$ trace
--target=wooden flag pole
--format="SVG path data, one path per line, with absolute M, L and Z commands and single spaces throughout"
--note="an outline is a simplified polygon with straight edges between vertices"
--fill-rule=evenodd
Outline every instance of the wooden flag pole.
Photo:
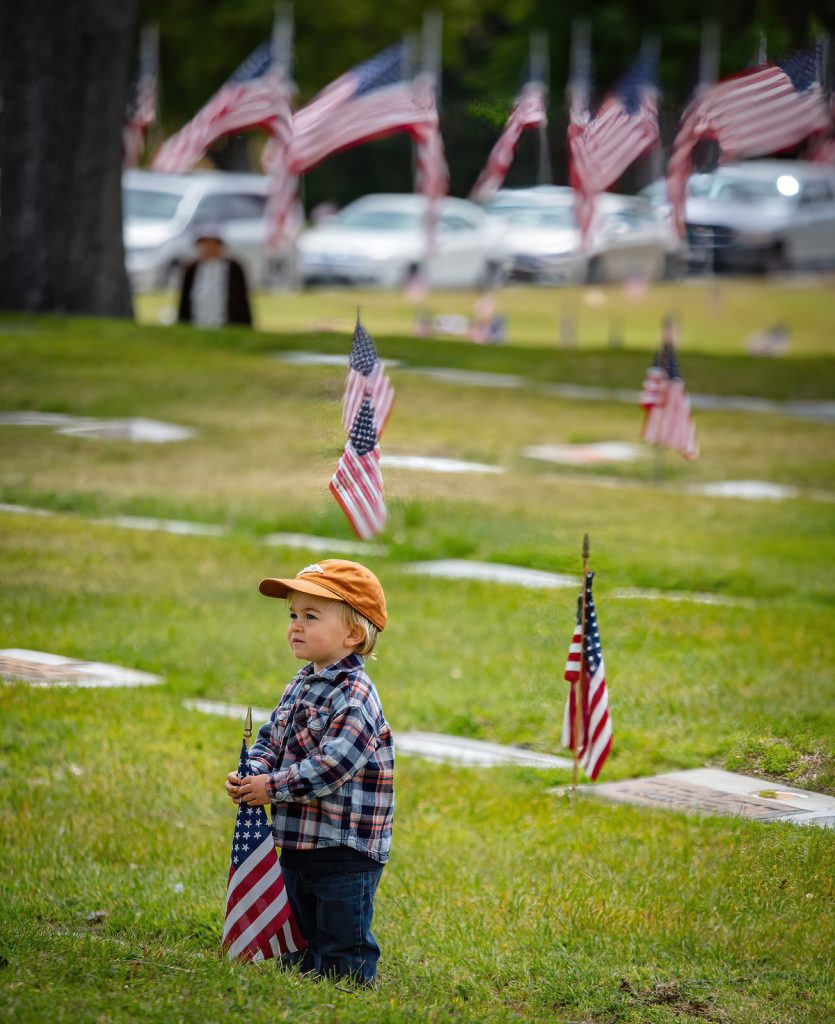
M 582 551 L 583 567 L 581 597 L 580 638 L 580 660 L 578 677 L 574 684 L 575 706 L 573 725 L 573 763 L 571 789 L 572 793 L 576 792 L 578 773 L 580 737 L 582 726 L 582 689 L 584 665 L 584 646 L 586 611 L 586 578 L 588 570 L 589 552 L 589 535 L 584 533 Z
M 245 720 L 244 731 L 244 738 L 247 748 L 249 747 L 249 743 L 252 733 L 252 710 L 251 706 L 248 706 Z

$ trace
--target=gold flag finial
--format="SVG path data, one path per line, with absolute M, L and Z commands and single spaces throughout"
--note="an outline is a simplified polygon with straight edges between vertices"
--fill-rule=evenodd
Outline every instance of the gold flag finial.
M 252 710 L 251 706 L 248 706 L 245 720 L 244 731 L 244 736 L 248 744 L 249 739 L 251 738 L 252 730 Z
M 586 532 L 583 537 L 583 543 L 582 554 L 584 563 L 588 561 L 590 548 L 589 541 L 589 536 Z

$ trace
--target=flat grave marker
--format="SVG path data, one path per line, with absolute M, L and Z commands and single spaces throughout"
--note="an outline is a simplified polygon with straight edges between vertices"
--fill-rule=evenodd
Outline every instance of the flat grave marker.
M 162 677 L 154 674 L 111 664 L 81 660 L 34 650 L 13 648 L 0 650 L 0 679 L 7 682 L 22 682 L 37 688 L 51 687 L 82 688 L 128 688 L 157 685 L 163 682 Z

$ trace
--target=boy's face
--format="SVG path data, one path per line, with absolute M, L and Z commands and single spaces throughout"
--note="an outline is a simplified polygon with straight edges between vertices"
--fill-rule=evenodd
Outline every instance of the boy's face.
M 357 630 L 343 623 L 341 607 L 342 602 L 294 591 L 290 594 L 287 637 L 294 655 L 299 659 L 313 662 L 315 671 L 319 672 L 344 658 L 354 651 L 364 638 Z

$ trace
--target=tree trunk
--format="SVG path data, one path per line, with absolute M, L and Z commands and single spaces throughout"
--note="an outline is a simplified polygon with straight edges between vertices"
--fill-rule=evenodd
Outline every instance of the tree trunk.
M 124 259 L 121 191 L 122 133 L 135 46 L 138 0 L 2 0 L 0 8 L 0 308 L 19 310 L 130 317 L 132 306 Z

